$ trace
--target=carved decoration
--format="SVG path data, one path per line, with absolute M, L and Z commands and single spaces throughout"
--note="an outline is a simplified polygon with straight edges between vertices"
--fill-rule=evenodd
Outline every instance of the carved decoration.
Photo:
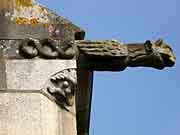
M 97 58 L 118 58 L 125 57 L 129 54 L 128 53 L 126 46 L 122 46 L 122 43 L 119 42 L 115 40 L 96 41 L 90 41 L 86 40 L 88 41 L 82 40 L 78 40 L 80 41 L 75 41 L 75 43 L 78 47 L 81 53 L 82 53 L 88 57 Z
M 60 58 L 67 59 L 72 59 L 76 54 L 76 49 L 72 46 L 71 42 L 67 42 L 63 41 L 63 42 L 59 40 L 47 39 L 40 40 L 34 39 L 25 39 L 20 42 L 19 51 L 20 55 L 26 58 L 33 58 L 38 56 L 43 58 L 50 59 Z
M 45 93 L 49 95 L 51 99 L 55 101 L 55 102 L 63 107 L 70 106 L 72 106 L 74 103 L 74 98 L 75 91 L 77 87 L 77 83 L 76 70 L 74 69 L 66 69 L 64 70 L 59 72 L 51 76 L 45 86 L 44 91 Z

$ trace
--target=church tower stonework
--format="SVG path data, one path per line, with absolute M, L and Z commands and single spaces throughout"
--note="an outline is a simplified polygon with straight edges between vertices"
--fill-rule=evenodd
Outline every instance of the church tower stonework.
M 85 31 L 68 20 L 58 15 L 47 8 L 32 0 L 1 0 L 0 5 L 0 81 L 0 135 L 89 135 L 90 114 L 92 93 L 93 71 L 122 71 L 129 67 L 135 67 L 140 66 L 161 69 L 168 67 L 172 67 L 175 63 L 176 59 L 170 46 L 161 39 L 154 42 L 149 40 L 142 43 L 137 43 L 123 44 L 115 40 L 96 41 L 84 40 L 85 35 Z

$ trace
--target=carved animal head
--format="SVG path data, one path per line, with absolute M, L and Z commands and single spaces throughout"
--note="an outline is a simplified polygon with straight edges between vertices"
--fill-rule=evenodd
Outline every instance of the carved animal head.
M 171 67 L 175 64 L 176 60 L 176 58 L 171 47 L 161 39 L 158 39 L 156 42 L 152 43 L 152 47 L 154 51 L 154 53 L 156 53 L 160 54 L 160 55 L 162 58 L 164 65 L 164 66 Z
M 158 41 L 153 42 L 149 40 L 142 44 L 140 43 L 128 44 L 128 49 L 130 60 L 128 64 L 128 66 L 133 67 L 139 66 L 152 67 L 158 69 L 162 69 L 166 67 L 171 67 L 175 64 L 176 60 L 175 56 L 172 49 L 171 48 L 167 43 L 163 42 L 163 40 L 161 39 L 156 40 Z

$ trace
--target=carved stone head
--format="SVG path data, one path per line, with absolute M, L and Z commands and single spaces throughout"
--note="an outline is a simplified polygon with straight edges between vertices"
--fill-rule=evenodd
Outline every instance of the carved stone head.
M 162 58 L 165 65 L 166 66 L 171 67 L 175 64 L 176 60 L 176 58 L 171 47 L 161 39 L 159 39 L 155 42 L 154 42 L 152 46 L 154 51 L 160 54 Z

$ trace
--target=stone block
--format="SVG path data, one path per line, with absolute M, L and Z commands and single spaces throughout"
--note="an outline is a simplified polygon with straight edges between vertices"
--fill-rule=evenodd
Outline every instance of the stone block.
M 50 78 L 55 74 L 61 71 L 71 68 L 76 68 L 76 60 L 42 60 L 38 59 L 30 60 L 10 60 L 0 60 L 0 80 L 1 78 L 0 87 L 0 135 L 72 135 L 76 135 L 76 114 L 75 105 L 68 107 L 69 111 L 61 107 L 48 96 L 42 92 Z

